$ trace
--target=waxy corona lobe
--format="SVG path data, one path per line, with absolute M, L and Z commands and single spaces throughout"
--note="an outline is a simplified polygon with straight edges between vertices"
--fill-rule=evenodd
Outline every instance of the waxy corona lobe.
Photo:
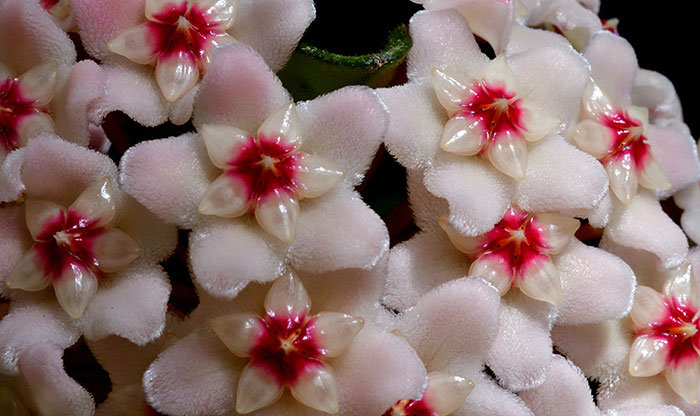
M 464 378 L 440 372 L 433 372 L 428 375 L 428 381 L 427 386 L 420 399 L 413 400 L 409 399 L 401 400 L 397 401 L 394 405 L 383 414 L 383 416 L 447 416 L 457 409 L 463 403 L 474 387 L 474 383 Z
M 351 343 L 364 324 L 363 318 L 335 312 L 322 312 L 313 316 L 308 316 L 311 304 L 305 289 L 293 272 L 289 270 L 277 279 L 270 289 L 265 300 L 265 317 L 250 313 L 241 313 L 217 317 L 211 320 L 212 329 L 231 352 L 240 357 L 250 358 L 249 364 L 244 368 L 238 383 L 236 409 L 237 413 L 248 413 L 271 404 L 280 398 L 285 388 L 289 388 L 293 396 L 303 404 L 324 412 L 333 413 L 338 412 L 338 392 L 333 371 L 325 362 L 328 358 L 340 355 Z
M 440 224 L 457 249 L 469 255 L 474 260 L 468 274 L 484 278 L 494 285 L 503 296 L 513 285 L 518 286 L 527 296 L 557 305 L 562 302 L 560 278 L 550 256 L 561 251 L 580 226 L 577 220 L 553 213 L 533 214 L 511 207 L 506 212 L 501 221 L 490 231 L 483 235 L 475 237 L 463 236 L 451 227 L 444 216 L 440 218 Z
M 126 267 L 140 255 L 140 248 L 126 233 L 110 226 L 116 212 L 111 181 L 108 177 L 86 188 L 67 209 L 53 201 L 28 199 L 25 205 L 27 226 L 35 242 L 17 264 L 5 283 L 10 287 L 30 291 L 42 290 L 52 283 L 60 305 L 74 319 L 79 318 L 97 290 L 99 277 L 106 273 L 116 272 Z

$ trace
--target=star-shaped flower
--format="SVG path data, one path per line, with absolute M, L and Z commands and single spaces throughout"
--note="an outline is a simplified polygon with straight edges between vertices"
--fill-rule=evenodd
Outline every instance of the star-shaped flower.
M 234 42 L 233 38 L 225 32 L 233 25 L 236 9 L 236 0 L 147 0 L 145 7 L 146 17 L 149 21 L 140 25 L 129 28 L 107 44 L 108 48 L 113 52 L 122 55 L 139 64 L 155 65 L 155 76 L 162 93 L 168 101 L 174 101 L 184 95 L 198 82 L 200 75 L 206 71 L 210 63 L 214 49 L 219 45 Z
M 503 296 L 513 285 L 518 286 L 527 296 L 557 305 L 562 303 L 560 277 L 549 255 L 558 254 L 573 236 L 579 226 L 579 220 L 552 213 L 533 214 L 511 207 L 491 231 L 479 237 L 468 237 L 460 234 L 449 225 L 443 215 L 440 224 L 458 249 L 474 259 L 469 270 L 470 275 L 482 277 L 494 285 Z
M 222 125 L 202 125 L 202 136 L 212 163 L 225 171 L 209 187 L 203 196 L 198 208 L 200 214 L 236 217 L 248 212 L 254 212 L 258 223 L 267 231 L 283 241 L 292 242 L 299 213 L 299 199 L 318 197 L 343 179 L 344 174 L 324 159 L 297 150 L 302 144 L 302 127 L 293 103 L 284 106 L 269 116 L 260 127 L 255 135 L 234 127 Z
M 480 153 L 488 158 L 495 167 L 507 175 L 524 180 L 527 163 L 527 152 L 526 141 L 537 141 L 553 131 L 560 125 L 560 121 L 527 99 L 519 96 L 513 73 L 507 63 L 505 56 L 499 55 L 484 68 L 481 74 L 475 80 L 469 80 L 461 74 L 449 74 L 435 68 L 431 72 L 437 97 L 450 118 L 446 124 L 442 136 L 441 145 L 446 151 L 466 156 L 470 156 Z

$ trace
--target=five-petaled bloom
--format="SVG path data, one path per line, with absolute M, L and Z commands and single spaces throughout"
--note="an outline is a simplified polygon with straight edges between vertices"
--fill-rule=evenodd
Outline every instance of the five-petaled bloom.
M 285 388 L 289 387 L 293 396 L 303 404 L 323 412 L 334 413 L 338 411 L 338 391 L 333 370 L 324 362 L 329 358 L 337 356 L 349 346 L 364 324 L 363 318 L 335 312 L 322 312 L 313 316 L 308 316 L 311 304 L 306 291 L 299 279 L 289 270 L 274 282 L 264 301 L 265 317 L 250 313 L 240 313 L 217 317 L 211 320 L 211 327 L 228 349 L 237 356 L 250 358 L 249 364 L 244 368 L 238 383 L 236 409 L 237 413 L 248 413 L 271 404 L 280 398 Z
M 255 135 L 237 128 L 223 125 L 204 125 L 201 130 L 209 156 L 213 164 L 225 171 L 209 187 L 203 196 L 198 209 L 200 213 L 225 217 L 236 217 L 253 211 L 258 222 L 263 229 L 285 242 L 290 242 L 294 236 L 299 209 L 298 199 L 318 197 L 344 178 L 344 174 L 322 158 L 298 151 L 302 141 L 301 128 L 294 104 L 290 103 L 277 110 L 264 121 Z
M 448 224 L 444 215 L 440 220 L 440 224 L 457 249 L 469 255 L 474 260 L 468 274 L 483 278 L 493 284 L 503 296 L 513 285 L 519 287 L 527 296 L 557 305 L 562 303 L 561 284 L 558 272 L 549 255 L 559 253 L 573 236 L 580 224 L 578 220 L 554 213 L 533 214 L 511 207 L 506 212 L 503 218 L 488 233 L 475 237 L 468 237 L 460 234 Z
M 467 379 L 457 376 L 452 376 L 448 374 L 440 372 L 433 372 L 428 375 L 428 381 L 426 389 L 420 399 L 413 400 L 407 399 L 397 401 L 390 409 L 385 412 L 383 416 L 447 416 L 457 409 L 463 403 L 474 387 L 474 383 Z
M 54 121 L 48 113 L 47 107 L 54 95 L 57 84 L 57 72 L 58 66 L 56 62 L 45 63 L 31 69 L 18 78 L 8 78 L 0 81 L 0 155 L 5 154 L 20 147 L 25 145 L 27 140 L 35 134 L 45 132 L 49 133 L 54 131 Z
M 674 272 L 665 285 L 662 294 L 646 286 L 638 286 L 633 307 L 630 313 L 636 335 L 629 357 L 629 371 L 633 376 L 646 377 L 663 373 L 672 389 L 691 404 L 697 404 L 700 385 L 700 334 L 697 329 L 700 322 L 697 286 L 691 264 L 687 263 Z
M 35 242 L 20 260 L 5 283 L 10 287 L 30 291 L 42 290 L 52 283 L 58 300 L 64 310 L 75 320 L 81 316 L 98 287 L 98 277 L 121 270 L 140 256 L 140 248 L 128 234 L 109 226 L 116 212 L 111 179 L 107 177 L 86 188 L 68 208 L 47 200 L 27 200 L 25 204 L 26 224 Z
M 155 65 L 156 80 L 163 94 L 168 101 L 174 101 L 189 92 L 209 66 L 215 47 L 235 40 L 225 32 L 234 24 L 236 7 L 233 0 L 147 0 L 145 8 L 147 22 L 130 28 L 108 43 L 108 47 L 112 52 L 122 55 L 139 64 Z
M 446 124 L 442 136 L 441 145 L 444 150 L 464 156 L 471 156 L 479 153 L 487 157 L 498 170 L 514 178 L 524 179 L 527 165 L 527 150 L 526 141 L 537 141 L 553 131 L 560 125 L 560 120 L 549 115 L 529 100 L 517 95 L 514 76 L 503 55 L 499 55 L 485 67 L 481 75 L 475 80 L 468 79 L 460 74 L 449 74 L 435 68 L 431 71 L 434 87 L 438 98 L 450 118 Z
M 649 117 L 647 108 L 633 106 L 623 109 L 614 106 L 599 87 L 591 79 L 583 98 L 584 120 L 579 123 L 573 135 L 574 140 L 579 147 L 600 161 L 605 167 L 609 176 L 611 189 L 622 202 L 629 203 L 637 192 L 638 184 L 649 189 L 665 190 L 670 188 L 671 184 L 652 152 L 646 138 Z

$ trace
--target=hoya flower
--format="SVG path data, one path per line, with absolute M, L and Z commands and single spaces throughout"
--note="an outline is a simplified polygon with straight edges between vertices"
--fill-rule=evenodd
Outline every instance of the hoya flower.
M 561 286 L 558 273 L 549 255 L 559 253 L 573 236 L 579 226 L 578 220 L 552 213 L 533 214 L 511 207 L 491 231 L 479 237 L 466 237 L 457 232 L 441 217 L 440 224 L 457 249 L 471 256 L 474 260 L 468 274 L 481 277 L 493 284 L 502 295 L 508 291 L 512 285 L 519 287 L 527 296 L 557 305 L 561 304 Z
M 71 345 L 82 335 L 94 341 L 114 333 L 141 345 L 148 342 L 162 333 L 170 287 L 166 274 L 157 263 L 169 256 L 176 244 L 176 228 L 164 224 L 117 187 L 117 168 L 107 156 L 48 135 L 34 137 L 26 146 L 21 178 L 26 187 L 26 204 L 0 208 L 0 221 L 2 228 L 2 258 L 0 262 L 0 281 L 4 296 L 11 298 L 9 314 L 0 321 L 1 368 L 15 368 L 19 354 L 28 346 L 42 340 L 53 342 L 65 348 Z M 37 290 L 51 283 L 55 287 Z
M 560 281 L 561 291 L 561 304 L 557 306 L 528 297 L 520 290 L 510 290 L 502 296 L 498 329 L 485 361 L 505 388 L 517 392 L 529 390 L 542 384 L 552 363 L 552 342 L 549 331 L 555 324 L 564 327 L 600 322 L 625 316 L 631 308 L 635 284 L 634 273 L 622 260 L 600 249 L 585 245 L 572 237 L 551 261 Z M 423 232 L 391 249 L 384 303 L 403 312 L 411 308 L 429 291 L 443 283 L 469 275 L 473 262 L 471 257 L 463 252 L 464 246 L 456 246 L 440 226 L 438 218 L 447 208 L 447 202 L 432 195 L 422 185 L 422 179 L 411 173 L 409 177 L 409 194 L 416 221 Z M 470 239 L 460 235 L 457 241 L 479 242 L 479 237 Z M 559 234 L 558 241 L 566 241 L 570 231 Z M 548 287 L 544 293 L 552 293 Z
M 426 380 L 425 368 L 416 354 L 403 339 L 380 329 L 377 319 L 384 312 L 376 306 L 382 283 L 381 271 L 349 270 L 322 274 L 298 274 L 288 271 L 271 285 L 251 284 L 233 300 L 216 300 L 204 294 L 201 302 L 190 318 L 192 332 L 162 352 L 144 374 L 144 386 L 148 402 L 159 412 L 177 415 L 249 413 L 260 415 L 321 415 L 330 413 L 379 415 L 401 398 L 418 398 Z M 197 361 L 187 358 L 197 355 Z
M 637 192 L 638 185 L 654 190 L 661 196 L 667 196 L 692 184 L 697 178 L 700 172 L 695 144 L 685 128 L 664 123 L 654 128 L 649 124 L 649 108 L 633 105 L 635 82 L 638 70 L 636 58 L 632 47 L 622 38 L 607 32 L 600 32 L 594 36 L 582 52 L 591 65 L 593 82 L 588 84 L 584 95 L 582 118 L 573 135 L 574 142 L 582 149 L 602 162 L 608 172 L 612 192 L 623 202 L 628 204 Z M 616 56 L 615 63 L 610 61 L 610 56 Z
M 700 239 L 700 183 L 696 183 L 674 195 L 674 200 L 677 205 L 684 210 L 684 211 L 681 217 L 681 223 L 683 230 L 688 236 L 692 240 L 697 243 Z
M 499 55 L 483 69 L 482 73 L 473 80 L 467 81 L 457 74 L 452 75 L 436 69 L 431 71 L 437 97 L 450 116 L 442 135 L 441 145 L 444 150 L 461 155 L 470 156 L 480 153 L 486 156 L 497 169 L 509 176 L 519 179 L 525 179 L 527 155 L 526 141 L 536 141 L 555 130 L 560 124 L 559 120 L 551 116 L 529 100 L 518 95 L 513 74 L 503 55 Z
M 244 45 L 230 45 L 220 49 L 203 81 L 195 106 L 194 122 L 201 133 L 140 143 L 130 149 L 121 160 L 121 178 L 126 190 L 159 217 L 184 229 L 190 229 L 190 259 L 196 281 L 212 295 L 233 298 L 251 281 L 268 282 L 290 265 L 299 271 L 322 272 L 344 268 L 371 268 L 388 248 L 388 235 L 383 222 L 359 197 L 352 187 L 359 184 L 375 153 L 386 127 L 388 116 L 376 94 L 367 88 L 348 87 L 310 101 L 290 105 L 290 96 L 260 57 Z
M 420 399 L 406 399 L 396 402 L 384 415 L 396 416 L 421 415 L 523 416 L 532 414 L 518 397 L 504 389 L 482 372 L 487 355 L 496 336 L 499 319 L 499 295 L 494 287 L 480 279 L 472 278 L 461 278 L 441 285 L 422 296 L 415 306 L 385 323 L 386 328 L 394 328 L 416 351 L 428 370 L 428 383 Z
M 460 233 L 472 237 L 486 233 L 500 220 L 508 207 L 515 205 L 528 212 L 554 212 L 577 217 L 592 217 L 607 194 L 607 178 L 604 170 L 596 160 L 567 143 L 564 137 L 572 130 L 578 119 L 581 104 L 570 98 L 581 96 L 589 76 L 585 62 L 567 43 L 555 42 L 505 55 L 491 62 L 480 52 L 465 20 L 453 10 L 418 12 L 411 20 L 411 32 L 414 44 L 408 56 L 408 84 L 379 91 L 391 114 L 389 128 L 385 140 L 388 150 L 407 168 L 420 170 L 426 187 L 434 195 L 447 200 L 449 207 L 442 214 L 449 212 L 447 222 Z M 462 129 L 459 124 L 468 119 L 452 122 L 435 89 L 430 75 L 434 67 L 444 74 L 466 74 L 468 79 L 476 77 L 480 72 L 513 74 L 491 78 L 500 80 L 497 88 L 503 88 L 503 79 L 514 79 L 518 99 L 527 97 L 532 105 L 515 100 L 523 108 L 540 108 L 539 117 L 525 117 L 526 111 L 516 112 L 523 118 L 516 121 L 527 125 L 528 120 L 558 120 L 558 129 L 548 134 L 530 136 L 540 139 L 523 147 L 527 138 L 520 127 L 514 130 L 510 120 L 497 104 L 489 108 L 489 114 L 501 114 L 496 121 L 521 135 L 502 134 L 505 144 L 498 153 L 506 169 L 524 173 L 525 180 L 515 180 L 476 157 L 464 157 L 447 152 L 440 147 L 444 133 L 456 143 L 478 143 L 480 138 L 484 121 L 475 122 L 474 129 Z M 539 127 L 531 130 L 544 134 L 548 130 Z M 509 101 L 500 97 L 498 103 L 504 107 Z M 444 86 L 452 85 L 448 78 L 441 78 Z M 465 90 L 449 87 L 448 91 Z M 458 85 L 473 85 L 464 81 Z
M 543 0 L 535 7 L 530 10 L 525 22 L 528 26 L 535 27 L 541 27 L 554 32 L 558 33 L 567 39 L 577 50 L 581 50 L 592 36 L 604 28 L 601 20 L 597 14 L 597 10 L 592 10 L 587 6 L 576 0 Z M 516 36 L 512 36 L 512 39 L 517 42 Z
M 264 0 L 260 1 L 240 0 L 132 0 L 121 2 L 106 0 L 74 0 L 72 5 L 82 41 L 88 53 L 103 62 L 105 76 L 110 80 L 103 103 L 105 111 L 122 111 L 141 124 L 152 126 L 160 124 L 170 119 L 177 124 L 185 123 L 192 116 L 192 106 L 200 78 L 209 68 L 214 51 L 221 45 L 236 42 L 250 46 L 262 55 L 266 63 L 276 71 L 283 66 L 306 28 L 316 15 L 311 0 Z

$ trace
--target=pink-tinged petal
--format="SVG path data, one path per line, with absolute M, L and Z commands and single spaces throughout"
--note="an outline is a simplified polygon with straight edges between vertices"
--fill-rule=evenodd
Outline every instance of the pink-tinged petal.
M 318 366 L 313 366 L 306 370 L 291 387 L 291 393 L 298 401 L 307 406 L 326 413 L 337 413 L 339 409 L 338 398 L 338 389 L 336 380 L 331 367 L 320 362 Z
M 462 405 L 474 387 L 473 382 L 462 377 L 455 376 L 440 372 L 433 372 L 428 375 L 428 385 L 421 399 L 439 416 L 445 416 L 451 414 Z
M 73 319 L 80 318 L 97 291 L 98 282 L 96 277 L 91 270 L 81 263 L 69 260 L 64 264 L 60 275 L 53 281 L 53 285 L 57 300 L 66 313 Z
M 27 227 L 35 241 L 45 241 L 53 237 L 56 232 L 62 230 L 65 223 L 66 215 L 64 207 L 51 201 L 43 200 L 28 200 L 25 204 L 25 216 Z
M 665 373 L 666 378 L 669 384 L 675 392 L 679 394 L 685 401 L 694 406 L 698 404 L 698 391 L 700 387 L 700 361 L 695 359 L 681 362 L 677 366 L 673 366 L 667 369 Z
M 430 72 L 433 88 L 437 99 L 447 112 L 449 117 L 453 117 L 463 109 L 463 103 L 470 93 L 470 88 L 473 82 L 473 80 L 466 77 L 459 73 L 446 73 L 437 68 L 433 68 Z
M 682 122 L 682 114 L 680 100 L 672 83 L 667 77 L 657 72 L 643 69 L 638 69 L 635 80 L 634 87 L 632 94 L 632 103 L 649 109 L 652 124 L 666 125 L 671 122 Z
M 493 143 L 488 146 L 486 150 L 486 155 L 495 168 L 509 176 L 520 180 L 524 180 L 527 167 L 527 150 L 526 141 L 521 137 L 512 136 L 508 132 L 501 136 Z
M 554 305 L 559 305 L 562 303 L 561 284 L 559 273 L 548 255 L 541 255 L 521 265 L 519 272 L 519 277 L 516 281 L 518 286 L 523 293 L 532 298 L 550 303 Z
M 631 203 L 633 197 L 636 195 L 638 187 L 638 176 L 635 170 L 635 165 L 631 153 L 625 153 L 620 156 L 611 158 L 605 165 L 610 181 L 610 187 L 613 192 L 623 203 L 627 204 Z
M 440 138 L 444 130 L 446 111 L 437 101 L 437 99 L 429 89 L 413 83 L 408 83 L 403 85 L 378 90 L 380 96 L 387 107 L 390 115 L 387 133 L 384 141 L 389 151 L 401 164 L 410 168 L 422 168 L 428 165 L 439 153 L 443 152 L 440 147 Z
M 259 225 L 266 231 L 276 237 L 283 242 L 289 243 L 294 239 L 299 215 L 299 203 L 295 194 L 283 188 L 275 188 L 266 195 L 259 196 L 256 202 L 255 217 Z
M 208 125 L 201 126 L 200 131 L 210 159 L 215 166 L 222 169 L 229 167 L 254 163 L 262 159 L 254 138 L 252 134 L 235 127 L 223 125 Z
M 511 287 L 514 278 L 512 266 L 506 256 L 501 253 L 488 253 L 478 257 L 471 265 L 469 271 L 468 275 L 479 277 L 487 281 L 496 287 L 500 295 L 504 295 Z
M 572 137 L 576 145 L 582 150 L 597 159 L 600 159 L 607 155 L 614 142 L 615 138 L 610 129 L 597 121 L 592 119 L 587 119 L 582 121 L 577 125 Z
M 426 170 L 424 181 L 427 188 L 431 193 L 448 201 L 450 216 L 448 220 L 449 224 L 461 234 L 473 236 L 482 234 L 490 230 L 502 217 L 510 201 L 508 188 L 502 181 L 498 174 L 486 163 L 477 159 L 471 159 L 467 161 L 462 158 L 456 158 Z M 488 198 L 480 197 L 487 194 Z
M 489 352 L 489 356 L 486 362 L 493 371 L 503 386 L 512 391 L 518 391 L 531 389 L 539 385 L 544 381 L 552 360 L 552 342 L 548 331 L 551 325 L 552 306 L 546 303 L 531 299 L 515 291 L 502 300 L 499 327 L 495 340 Z
M 280 82 L 259 56 L 243 45 L 238 44 L 219 48 L 211 64 L 203 79 L 194 106 L 194 121 L 196 126 L 207 124 L 226 124 L 248 131 L 255 131 L 271 113 L 290 101 L 289 97 Z
M 251 175 L 249 172 L 242 169 L 226 171 L 222 174 L 211 183 L 202 197 L 197 209 L 200 214 L 207 215 L 213 215 L 232 218 L 240 216 L 248 212 L 254 200 L 255 195 L 252 188 L 258 175 Z
M 237 40 L 250 46 L 262 56 L 268 66 L 275 72 L 280 70 L 299 41 L 302 35 L 315 16 L 315 9 L 311 0 L 272 0 L 260 1 L 240 0 L 235 23 L 229 32 Z M 262 25 L 258 22 L 276 22 L 273 24 Z
M 125 268 L 141 255 L 141 249 L 135 241 L 125 232 L 118 229 L 110 228 L 95 237 L 93 244 L 93 254 L 97 263 L 97 267 L 104 272 L 111 273 L 119 271 Z
M 101 111 L 105 114 L 112 111 L 121 111 L 139 123 L 148 126 L 155 126 L 166 122 L 169 116 L 168 104 L 153 77 L 153 68 L 131 63 L 118 64 L 103 64 L 106 83 L 106 92 L 99 102 Z M 171 108 L 175 107 L 180 101 L 171 104 Z M 189 98 L 189 93 L 184 96 Z
M 143 380 L 144 390 L 148 403 L 160 412 L 175 415 L 183 415 L 227 413 L 233 412 L 236 398 L 234 393 L 238 382 L 242 365 L 237 361 L 232 361 L 231 353 L 225 346 L 211 331 L 196 330 L 161 353 L 144 374 Z M 197 357 L 196 361 L 190 358 Z
M 21 258 L 5 281 L 6 286 L 11 289 L 19 289 L 29 291 L 40 291 L 47 287 L 51 283 L 50 274 L 50 270 L 45 270 L 43 266 L 45 260 L 41 252 L 32 246 Z
M 638 64 L 634 50 L 627 40 L 621 37 L 602 30 L 593 36 L 582 52 L 584 56 L 591 66 L 591 76 L 614 104 L 625 108 L 631 104 L 632 90 L 638 68 Z M 615 65 L 610 65 L 610 56 L 615 56 Z
M 464 17 L 455 10 L 440 10 L 438 11 L 422 11 L 417 13 L 411 18 L 410 26 L 413 42 L 413 46 L 409 53 L 408 64 L 408 75 L 410 80 L 416 80 L 429 77 L 432 68 L 437 67 L 443 70 L 457 70 L 473 76 L 488 62 L 488 58 L 481 52 Z M 434 29 L 440 27 L 439 32 Z
M 398 328 L 403 337 L 412 345 L 427 367 L 444 371 L 454 374 L 472 374 L 480 371 L 498 327 L 500 297 L 495 289 L 479 279 L 463 278 L 445 283 L 421 297 L 416 306 L 405 312 L 400 319 Z M 463 334 L 473 334 L 467 338 Z
M 650 187 L 662 189 L 661 196 L 673 195 L 678 191 L 692 185 L 700 179 L 700 164 L 697 154 L 697 145 L 695 140 L 687 131 L 685 125 L 673 123 L 665 127 L 650 125 L 648 130 L 647 141 L 651 147 L 653 155 L 652 161 L 656 161 L 660 169 L 672 186 L 668 189 L 660 186 Z M 641 184 L 649 188 L 641 179 L 645 177 L 648 168 L 645 166 L 640 179 Z M 653 181 L 650 185 L 655 185 L 658 181 Z
M 238 384 L 236 395 L 236 412 L 242 414 L 246 414 L 259 409 L 270 405 L 279 399 L 284 391 L 284 385 L 280 384 L 274 376 L 268 372 L 264 367 L 258 366 L 252 361 L 242 370 Z
M 25 384 L 31 392 L 33 404 L 40 414 L 93 414 L 95 405 L 92 396 L 80 385 L 66 374 L 62 360 L 63 346 L 51 343 L 42 343 L 29 348 L 22 353 L 18 363 L 21 376 Z
M 531 49 L 538 48 L 545 45 L 565 45 L 570 44 L 569 40 L 558 34 L 547 30 L 543 30 L 531 27 L 519 25 L 514 25 L 511 29 L 511 36 L 505 49 L 505 53 L 508 57 Z
M 290 316 L 295 317 L 302 317 L 307 315 L 311 306 L 311 301 L 300 279 L 290 270 L 288 270 L 278 278 L 277 278 L 270 289 L 265 299 L 265 309 L 268 315 L 272 318 L 276 317 L 285 318 Z
M 534 222 L 529 225 L 535 227 L 547 246 L 543 251 L 549 254 L 557 254 L 566 246 L 580 226 L 579 220 L 570 217 L 555 213 L 534 214 Z
M 43 112 L 35 112 L 22 118 L 18 124 L 17 128 L 18 140 L 18 144 L 21 146 L 25 146 L 30 138 L 43 133 L 54 133 L 55 129 L 55 124 L 53 118 L 49 115 Z
M 630 318 L 637 327 L 645 327 L 654 322 L 663 320 L 666 310 L 665 299 L 661 294 L 650 287 L 639 285 L 636 290 L 633 307 L 630 312 Z
M 0 155 L 0 202 L 9 202 L 17 200 L 24 189 L 24 185 L 21 179 L 21 167 L 24 161 L 24 157 L 25 153 L 23 148 L 14 150 L 5 156 Z
M 162 53 L 158 58 L 156 64 L 155 77 L 160 89 L 167 101 L 172 102 L 177 100 L 191 90 L 198 81 L 200 75 L 196 60 L 189 52 L 178 52 L 172 55 L 164 56 Z
M 331 163 L 339 170 L 345 173 L 346 179 L 353 185 L 358 185 L 362 180 L 387 130 L 389 119 L 386 108 L 374 91 L 366 87 L 350 86 L 299 104 L 297 110 L 303 129 L 302 133 L 304 139 L 303 152 L 316 155 Z
M 551 367 L 548 372 L 544 383 L 536 389 L 520 393 L 520 396 L 537 415 L 548 416 L 558 416 L 568 414 L 573 414 L 583 416 L 599 416 L 600 412 L 594 403 L 590 388 L 584 375 L 578 367 L 562 356 L 555 355 Z
M 201 220 L 197 207 L 210 182 L 210 178 L 216 174 L 214 167 L 209 164 L 204 145 L 197 135 L 186 134 L 178 137 L 141 143 L 129 149 L 121 159 L 121 174 L 120 179 L 125 191 L 167 223 L 174 223 L 184 228 L 191 228 Z
M 108 0 L 77 0 L 71 2 L 78 30 L 81 35 L 81 40 L 87 52 L 95 58 L 102 61 L 115 59 L 115 55 L 108 50 L 107 43 L 129 28 L 143 22 L 144 16 L 144 0 L 127 0 L 120 2 L 115 2 Z
M 447 216 L 444 215 L 439 217 L 438 221 L 440 226 L 446 233 L 450 240 L 459 251 L 469 255 L 474 255 L 482 251 L 483 247 L 486 242 L 482 236 L 472 237 L 466 236 L 461 234 L 448 223 Z
M 166 274 L 159 266 L 149 265 L 142 261 L 134 264 L 129 268 L 110 277 L 100 282 L 100 288 L 86 309 L 80 322 L 81 326 L 86 337 L 90 339 L 98 339 L 114 334 L 126 338 L 132 342 L 141 345 L 151 341 L 162 333 L 165 323 L 165 316 L 170 288 Z
M 24 206 L 12 206 L 0 209 L 0 227 L 3 231 L 3 237 L 0 241 L 0 250 L 3 254 L 0 258 L 0 296 L 6 296 L 7 290 L 5 280 L 10 274 L 32 243 L 31 237 L 27 232 L 26 222 L 24 216 Z
M 315 198 L 325 193 L 344 178 L 345 174 L 329 162 L 315 155 L 303 153 L 298 153 L 290 167 L 295 174 L 295 178 L 294 182 L 297 187 L 296 192 L 302 198 Z
M 30 99 L 35 101 L 34 105 L 40 107 L 44 107 L 48 105 L 54 96 L 58 81 L 58 62 L 52 61 L 47 63 L 39 65 L 24 73 L 18 78 L 20 91 Z
M 464 156 L 472 156 L 480 152 L 485 143 L 482 132 L 481 126 L 477 123 L 471 121 L 467 118 L 463 117 L 452 117 L 445 125 L 441 140 L 441 145 L 442 149 L 448 152 Z
M 261 149 L 266 155 L 274 156 L 278 157 L 292 152 L 298 149 L 302 143 L 302 127 L 294 103 L 288 103 L 275 111 L 267 117 L 257 131 L 257 135 Z
M 272 280 L 283 271 L 284 263 L 283 255 L 285 248 L 277 239 L 267 233 L 249 219 L 245 218 L 235 222 L 227 221 L 218 221 L 196 228 L 190 236 L 190 261 L 198 283 L 207 291 L 216 296 L 233 298 L 251 281 L 266 282 Z
M 474 379 L 475 387 L 462 406 L 462 407 L 452 414 L 461 416 L 478 415 L 501 416 L 532 416 L 533 413 L 518 396 L 501 387 L 492 379 L 479 372 Z
M 529 26 L 536 27 L 549 24 L 553 26 L 562 33 L 563 37 L 567 38 L 578 51 L 584 46 L 592 34 L 596 33 L 602 29 L 601 21 L 597 14 L 585 8 L 577 1 L 549 1 L 545 3 L 537 6 L 527 20 Z
M 360 317 L 336 312 L 322 312 L 314 316 L 315 321 L 312 328 L 313 333 L 325 355 L 332 357 L 340 355 L 352 342 L 364 324 L 364 319 Z
M 145 14 L 147 19 L 151 21 L 164 22 L 158 18 L 158 14 L 165 14 L 171 11 L 177 10 L 181 3 L 176 0 L 145 0 Z
M 563 325 L 578 325 L 619 318 L 627 314 L 632 307 L 636 283 L 635 276 L 631 268 L 623 261 L 617 257 L 603 250 L 585 245 L 574 238 L 560 254 L 553 259 L 561 279 L 563 303 L 560 307 L 556 323 Z
M 667 405 L 640 405 L 634 406 L 627 406 L 610 410 L 605 413 L 605 416 L 635 416 L 639 415 L 654 416 L 682 416 L 687 415 L 682 410 L 675 406 Z
M 685 304 L 689 303 L 693 305 L 698 305 L 698 291 L 697 282 L 693 273 L 693 267 L 691 263 L 686 263 L 672 272 L 670 277 L 664 286 L 664 294 L 674 298 Z
M 47 135 L 41 135 L 30 141 L 26 148 L 25 160 L 22 170 L 22 178 L 26 187 L 26 198 L 51 200 L 60 204 L 67 206 L 73 202 L 83 190 L 97 181 L 103 180 L 105 176 L 116 178 L 116 166 L 107 156 L 62 140 L 55 136 Z
M 632 376 L 641 377 L 649 377 L 660 373 L 666 367 L 671 347 L 668 343 L 668 339 L 661 337 L 657 337 L 653 335 L 641 335 L 636 338 L 630 350 L 629 361 L 629 372 Z
M 75 46 L 64 31 L 56 25 L 48 13 L 36 1 L 6 0 L 0 7 L 0 27 L 4 28 L 0 36 L 0 53 L 2 54 L 4 63 L 10 65 L 18 74 L 38 65 L 52 60 L 67 68 L 75 62 L 76 56 Z
M 249 357 L 251 349 L 257 344 L 258 340 L 265 328 L 265 323 L 259 315 L 251 313 L 237 313 L 229 315 L 215 317 L 210 321 L 210 325 L 213 331 L 232 353 L 240 357 Z
M 93 227 L 101 227 L 109 223 L 113 219 L 116 212 L 116 205 L 114 195 L 114 190 L 111 177 L 107 176 L 87 187 L 68 208 L 68 226 Z M 73 223 L 70 221 L 78 221 L 78 223 Z
M 143 206 L 130 197 L 127 197 L 125 203 L 120 208 L 119 215 L 111 225 L 123 231 L 134 240 L 141 250 L 141 257 L 156 262 L 162 261 L 166 258 L 174 251 L 177 244 L 177 227 L 166 224 Z
M 425 293 L 445 282 L 465 276 L 469 268 L 469 258 L 455 249 L 453 245 L 445 235 L 444 231 L 435 229 L 418 234 L 409 240 L 394 247 L 389 255 L 386 286 L 384 290 L 385 295 L 383 301 L 387 306 L 403 311 L 415 305 Z
M 296 269 L 317 273 L 344 268 L 372 268 L 389 248 L 389 239 L 388 232 L 381 218 L 364 203 L 358 194 L 341 183 L 319 198 L 305 200 L 299 216 L 296 234 L 290 248 L 289 259 Z
M 688 241 L 681 229 L 664 213 L 656 199 L 646 194 L 641 194 L 634 199 L 630 205 L 617 207 L 608 225 L 605 229 L 601 243 L 601 247 L 614 253 L 617 251 L 615 246 L 626 248 L 628 253 L 618 253 L 621 257 L 629 262 L 633 260 L 627 258 L 627 254 L 639 253 L 650 259 L 657 267 L 665 269 L 680 266 L 686 257 L 688 248 Z M 651 253 L 653 257 L 649 258 L 648 253 Z
M 149 29 L 148 22 L 143 24 L 131 27 L 123 32 L 118 36 L 107 43 L 107 48 L 112 52 L 125 57 L 134 62 L 141 64 L 155 64 L 157 56 L 157 51 L 159 46 L 156 42 L 156 40 Z

